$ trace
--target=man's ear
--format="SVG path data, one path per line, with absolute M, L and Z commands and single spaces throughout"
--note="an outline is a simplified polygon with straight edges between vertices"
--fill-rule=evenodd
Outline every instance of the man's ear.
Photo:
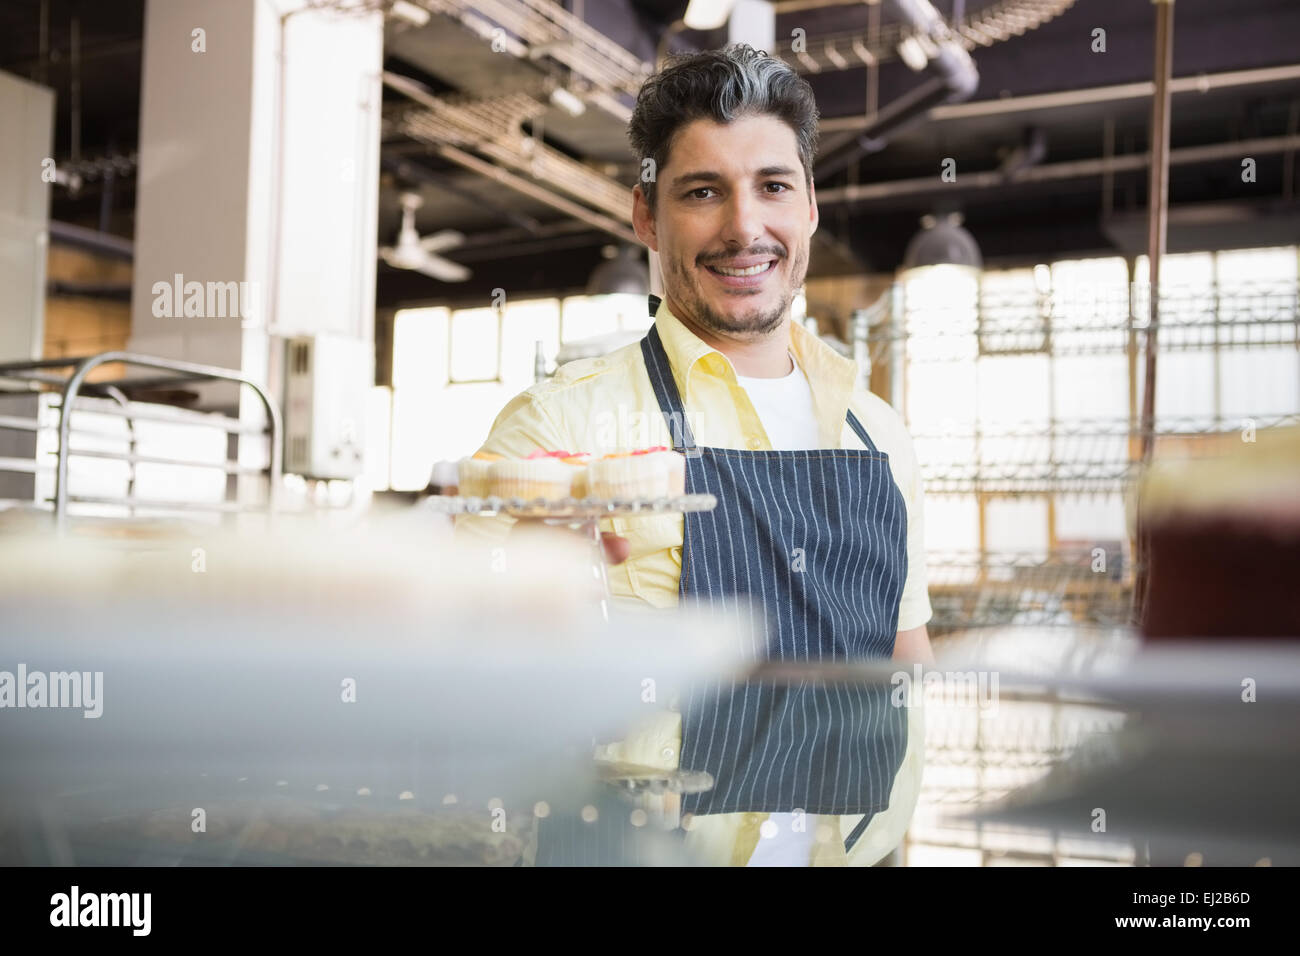
M 658 252 L 657 232 L 653 212 L 645 195 L 639 183 L 633 190 L 633 226 L 638 239 L 652 251 Z
M 815 185 L 810 177 L 809 182 L 810 210 L 810 220 L 811 224 L 810 231 L 810 236 L 815 233 L 819 224 L 819 212 L 816 201 L 815 192 Z

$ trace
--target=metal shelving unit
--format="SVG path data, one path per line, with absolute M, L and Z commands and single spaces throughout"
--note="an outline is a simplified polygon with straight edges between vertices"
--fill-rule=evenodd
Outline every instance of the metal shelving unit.
M 0 380 L 26 386 L 3 393 L 12 396 L 58 392 L 57 442 L 55 449 L 37 450 L 31 458 L 0 457 L 0 471 L 39 473 L 50 467 L 42 460 L 46 454 L 54 455 L 55 488 L 52 497 L 36 502 L 37 507 L 52 509 L 56 530 L 65 531 L 73 503 L 124 506 L 131 517 L 139 511 L 164 512 L 202 511 L 233 514 L 258 511 L 273 517 L 282 470 L 282 429 L 280 412 L 263 387 L 240 371 L 120 351 L 111 351 L 85 357 L 0 364 Z M 268 465 L 264 468 L 242 465 L 238 460 L 200 461 L 162 455 L 140 454 L 137 447 L 137 425 L 145 421 L 219 429 L 236 436 L 265 436 L 269 443 Z M 261 474 L 269 479 L 265 502 L 259 506 L 234 501 L 166 500 L 139 497 L 136 493 L 136 469 L 140 464 L 223 470 L 228 479 Z M 268 421 L 265 428 L 252 427 L 230 416 L 130 400 L 126 392 L 224 380 L 250 387 L 261 401 Z M 72 458 L 125 462 L 130 470 L 125 495 L 83 495 L 70 492 L 69 467 Z M 117 416 L 125 420 L 125 434 L 73 428 L 77 411 Z M 125 439 L 125 447 L 118 450 L 77 449 L 72 446 L 73 434 Z M 41 421 L 39 411 L 34 417 L 0 416 L 0 428 L 38 434 L 49 426 Z M 88 375 L 109 364 L 122 366 L 123 376 L 112 381 L 89 382 Z M 129 378 L 126 369 L 143 369 L 164 373 L 158 376 Z
M 1129 621 L 1136 567 L 1130 536 L 1132 498 L 1141 470 L 1143 439 L 1153 438 L 1155 455 L 1214 456 L 1246 432 L 1300 425 L 1300 408 L 1284 389 L 1263 389 L 1260 415 L 1241 416 L 1242 399 L 1256 394 L 1246 372 L 1254 354 L 1276 376 L 1294 351 L 1294 378 L 1300 382 L 1300 284 L 1293 280 L 1229 282 L 1211 270 L 1203 284 L 1162 287 L 1158 326 L 1148 322 L 1151 288 L 1138 282 L 1106 286 L 1080 282 L 1052 285 L 1054 274 L 987 274 L 947 294 L 897 292 L 890 315 L 879 316 L 868 339 L 873 363 L 892 369 L 893 402 L 909 421 L 927 499 L 972 507 L 979 534 L 961 552 L 929 554 L 934 632 L 1017 623 L 1104 624 Z M 1141 361 L 1151 334 L 1158 333 L 1161 354 L 1207 354 L 1203 402 L 1157 414 L 1155 431 L 1148 437 L 1139 420 Z M 1031 503 L 1047 532 L 1037 553 L 1008 553 L 991 532 L 993 508 L 1013 508 L 1017 502 Z M 908 414 L 915 382 L 947 382 L 951 369 L 957 397 L 952 420 L 939 420 L 934 406 Z M 1028 392 L 1021 409 L 995 378 L 1021 368 Z M 1080 531 L 1079 512 L 1104 508 L 1108 531 Z M 1092 410 L 1076 376 L 1097 373 L 1097 389 L 1110 389 Z M 1070 533 L 1057 535 L 1058 518 L 1065 508 L 1075 509 Z M 1096 574 L 1089 559 L 1095 546 L 1104 549 L 1106 573 Z M 1237 393 L 1232 394 L 1226 356 L 1234 356 Z M 987 393 L 993 408 L 980 406 Z
M 1099 565 L 1094 551 L 1064 550 L 1043 554 L 972 553 L 931 555 L 930 594 L 934 615 L 928 627 L 933 636 L 974 628 L 1009 626 L 1107 626 L 1128 624 L 1132 617 L 1133 581 L 1130 562 L 1123 553 L 1104 552 L 1104 570 L 1093 570 Z
M 1084 631 L 1133 634 L 1135 584 L 1141 573 L 1130 536 L 1144 437 L 1154 440 L 1154 456 L 1215 457 L 1257 432 L 1300 425 L 1300 408 L 1285 383 L 1300 380 L 1300 286 L 1295 281 L 1226 283 L 1209 274 L 1205 284 L 1162 291 L 1158 327 L 1148 324 L 1150 287 L 1132 284 L 1109 295 L 1085 284 L 1062 289 L 980 289 L 950 310 L 939 295 L 910 312 L 906 294 L 893 296 L 893 313 L 874 322 L 868 344 L 874 365 L 892 370 L 892 401 L 909 421 L 928 502 L 950 507 L 974 528 L 962 550 L 933 550 L 926 556 L 933 616 L 928 627 L 938 649 L 1013 633 L 1025 654 L 1044 653 Z M 1126 715 L 1101 702 L 1063 701 L 1047 690 L 1003 688 L 997 715 L 927 704 L 926 769 L 917 812 L 905 842 L 904 859 L 925 863 L 925 851 L 956 854 L 981 865 L 1091 863 L 1126 865 L 1144 862 L 1142 849 L 1124 841 L 1074 840 L 1054 832 L 953 824 L 945 814 L 986 805 L 1044 776 L 1086 746 L 1103 752 L 1119 738 Z M 1142 360 L 1152 332 L 1172 364 L 1205 354 L 1203 384 L 1184 376 L 1204 401 L 1159 407 L 1151 435 L 1141 428 Z M 916 416 L 908 414 L 909 384 L 962 381 L 956 393 L 970 398 L 947 421 L 934 402 Z M 986 378 L 1012 371 L 1034 387 L 1019 407 L 1010 389 Z M 1108 390 L 1092 408 L 1077 376 L 1095 373 L 1098 390 Z M 1022 514 L 1046 530 L 1021 532 L 1014 524 Z M 1239 415 L 1258 393 L 1260 414 Z M 1044 533 L 1041 547 L 1022 545 Z

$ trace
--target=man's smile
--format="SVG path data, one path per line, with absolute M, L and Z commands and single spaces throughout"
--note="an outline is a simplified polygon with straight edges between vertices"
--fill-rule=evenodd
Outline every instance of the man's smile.
M 774 272 L 779 260 L 769 255 L 738 258 L 704 265 L 705 269 L 722 285 L 727 288 L 750 288 L 762 285 L 770 274 Z

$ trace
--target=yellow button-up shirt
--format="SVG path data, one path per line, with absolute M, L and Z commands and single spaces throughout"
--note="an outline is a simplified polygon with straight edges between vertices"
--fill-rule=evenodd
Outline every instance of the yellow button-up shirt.
M 536 449 L 583 451 L 599 456 L 613 451 L 674 444 L 668 425 L 657 403 L 638 342 L 603 357 L 573 361 L 512 399 L 498 415 L 481 450 L 519 458 Z M 885 402 L 867 390 L 856 388 L 857 362 L 843 357 L 798 323 L 789 322 L 790 347 L 811 388 L 822 448 L 864 448 L 845 418 L 850 407 L 888 461 L 906 506 L 908 571 L 900 602 L 897 629 L 906 630 L 924 625 L 932 615 L 926 581 L 921 482 L 913 445 L 900 416 Z M 772 449 L 763 426 L 729 359 L 691 331 L 662 303 L 655 319 L 697 445 L 752 450 Z M 908 747 L 892 788 L 889 808 L 876 814 L 847 857 L 842 842 L 862 819 L 862 815 L 808 816 L 804 824 L 821 835 L 810 862 L 814 865 L 872 865 L 900 843 L 915 806 L 922 767 L 924 733 L 920 706 L 909 707 Z M 601 529 L 627 537 L 631 548 L 628 561 L 608 568 L 611 597 L 659 609 L 678 605 L 684 515 L 602 519 Z M 687 846 L 706 862 L 743 865 L 752 853 L 767 814 L 729 813 L 698 816 L 688 821 Z M 669 710 L 641 723 L 624 741 L 603 747 L 599 758 L 675 770 L 681 741 L 681 714 Z M 481 539 L 505 536 L 512 518 L 458 517 L 456 535 Z

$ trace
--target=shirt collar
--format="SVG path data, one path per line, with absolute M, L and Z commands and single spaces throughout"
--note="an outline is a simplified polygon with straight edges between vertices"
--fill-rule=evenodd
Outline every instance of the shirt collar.
M 857 362 L 841 355 L 798 322 L 790 321 L 791 350 L 809 382 L 820 418 L 833 414 L 842 423 L 857 376 Z M 704 342 L 671 313 L 667 303 L 663 300 L 656 311 L 655 321 L 683 403 L 689 403 L 691 382 L 698 365 L 705 374 L 713 374 L 735 384 L 735 371 L 724 354 Z

